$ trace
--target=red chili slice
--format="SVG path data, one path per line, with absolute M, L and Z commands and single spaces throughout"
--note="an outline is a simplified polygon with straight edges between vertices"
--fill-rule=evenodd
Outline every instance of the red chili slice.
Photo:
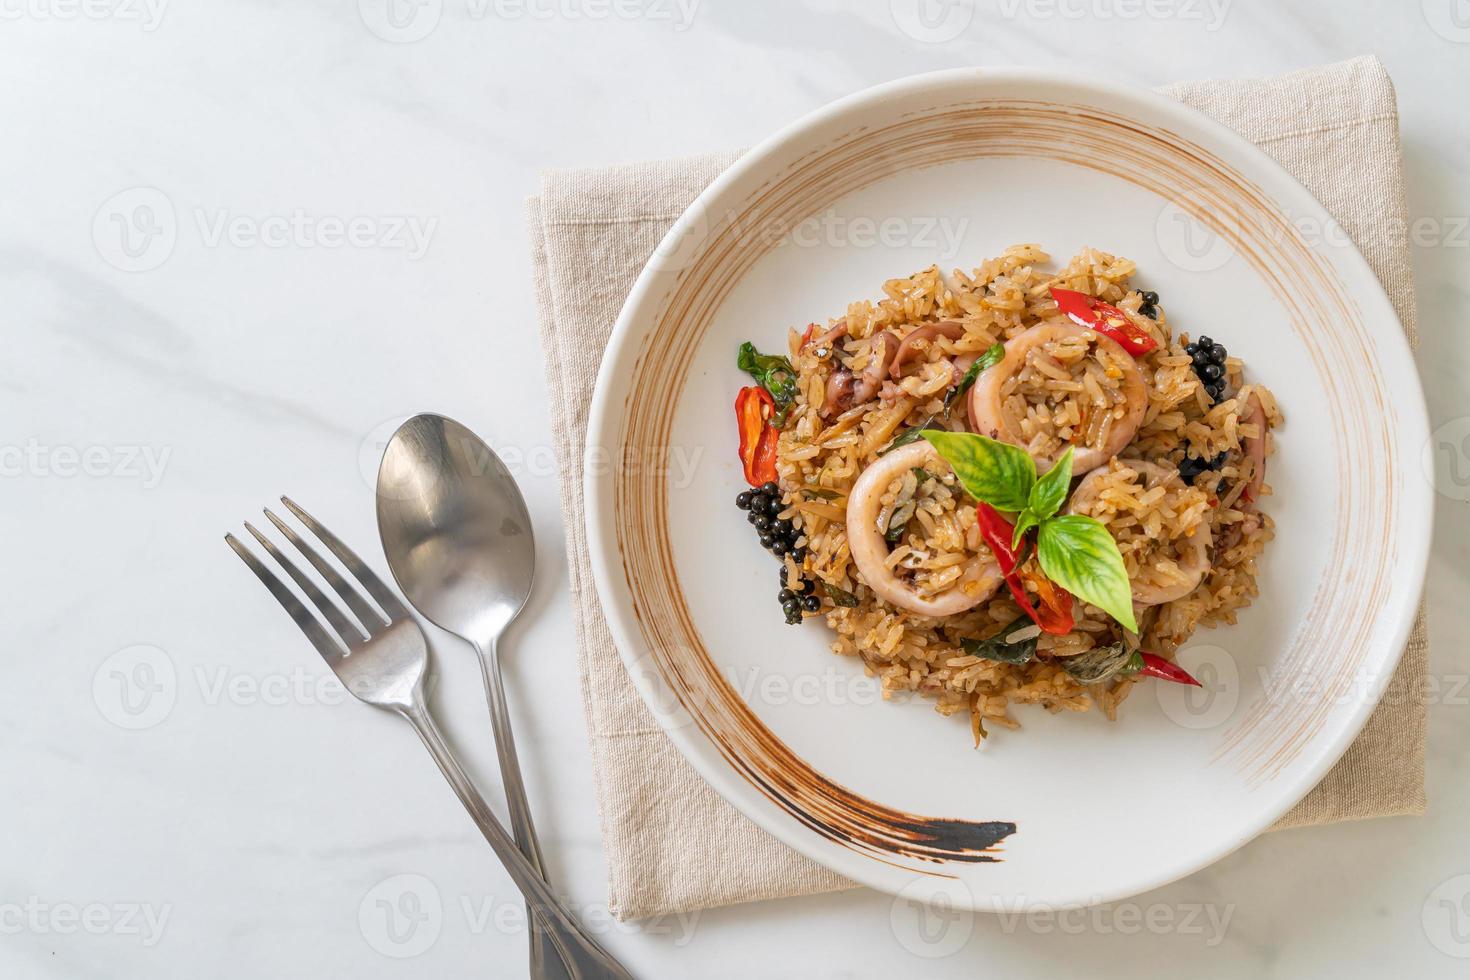
M 1144 664 L 1138 671 L 1138 675 L 1153 677 L 1180 684 L 1202 687 L 1201 683 L 1181 667 L 1157 655 L 1140 651 L 1140 656 Z
M 1072 596 L 1040 576 L 1031 577 L 1038 587 L 1038 593 L 1042 600 L 1042 609 L 1038 610 L 1026 592 L 1021 578 L 1017 570 L 1024 560 L 1024 541 L 1021 552 L 1013 549 L 1014 527 L 992 506 L 983 502 L 977 502 L 977 521 L 982 537 L 993 553 L 1014 599 L 1024 612 L 1046 632 L 1055 635 L 1064 635 L 1072 630 L 1075 623 L 1071 610 Z
M 753 487 L 776 480 L 776 453 L 779 430 L 769 424 L 769 419 L 774 415 L 775 407 L 773 397 L 763 387 L 751 386 L 740 389 L 735 402 L 735 409 L 739 431 L 739 455 L 747 482 Z
M 1133 356 L 1141 356 L 1157 348 L 1159 343 L 1143 329 L 1135 323 L 1125 311 L 1084 293 L 1053 287 L 1049 292 L 1061 311 L 1079 325 L 1110 337 Z
M 1071 632 L 1075 625 L 1075 618 L 1073 614 L 1073 596 L 1044 577 L 1037 575 L 1025 575 L 1025 579 L 1036 587 L 1040 602 L 1037 621 L 1043 631 L 1055 635 L 1065 635 Z

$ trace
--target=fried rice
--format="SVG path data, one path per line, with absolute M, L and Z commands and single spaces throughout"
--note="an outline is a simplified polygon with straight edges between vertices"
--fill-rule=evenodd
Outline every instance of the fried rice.
M 1054 274 L 1041 269 L 1050 259 L 1037 244 L 1021 244 L 967 272 L 942 273 L 936 266 L 884 284 L 880 301 L 857 300 L 826 326 L 789 332 L 788 349 L 798 389 L 776 445 L 782 519 L 795 525 L 801 561 L 784 557 L 788 585 L 812 579 L 829 595 L 847 597 L 848 604 L 824 602 L 820 614 L 833 633 L 832 652 L 859 659 L 888 696 L 914 691 L 931 698 L 942 715 L 968 711 L 977 740 L 986 723 L 1018 728 L 1012 705 L 1037 704 L 1051 712 L 1099 710 L 1113 719 L 1137 678 L 1083 685 L 1065 670 L 1066 659 L 1123 640 L 1169 659 L 1197 628 L 1231 623 L 1258 593 L 1256 560 L 1273 536 L 1271 519 L 1255 507 L 1269 489 L 1262 481 L 1268 429 L 1282 421 L 1275 400 L 1263 386 L 1247 383 L 1239 358 L 1225 359 L 1220 400 L 1212 400 L 1185 346 L 1189 336 L 1174 333 L 1164 314 L 1131 285 L 1133 261 L 1087 248 Z M 1132 439 L 1083 477 L 1068 507 L 1101 521 L 1116 539 L 1134 590 L 1139 635 L 1122 636 L 1122 627 L 1101 610 L 1078 600 L 1071 632 L 1038 636 L 1036 658 L 1020 666 L 965 654 L 961 641 L 991 638 L 1024 614 L 1005 587 L 963 613 L 923 616 L 880 597 L 858 571 L 848 537 L 847 504 L 857 480 L 899 436 L 917 426 L 970 429 L 964 403 L 945 404 L 966 366 L 981 354 L 1042 324 L 1064 322 L 1050 289 L 1074 289 L 1124 310 L 1159 343 L 1135 360 L 1146 394 Z M 1067 448 L 1103 448 L 1122 416 L 1127 353 L 1089 330 L 1036 345 L 997 393 L 1004 438 L 1043 460 Z M 976 507 L 944 460 L 937 457 L 892 480 L 881 492 L 878 527 L 902 529 L 888 536 L 886 567 L 922 597 L 943 594 L 987 548 L 976 526 Z M 1038 575 L 1034 554 L 1019 571 L 1031 593 Z M 886 372 L 895 345 L 913 336 L 900 355 L 903 369 Z M 1205 566 L 1196 586 L 1187 572 L 1196 561 Z

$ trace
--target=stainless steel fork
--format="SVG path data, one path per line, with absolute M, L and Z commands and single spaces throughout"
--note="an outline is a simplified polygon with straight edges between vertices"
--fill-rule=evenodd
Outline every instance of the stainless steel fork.
M 631 975 L 584 930 L 522 855 L 449 749 L 428 710 L 423 686 L 429 658 L 424 633 L 400 600 L 349 547 L 287 497 L 281 502 L 320 540 L 377 603 L 375 607 L 286 522 L 267 509 L 264 514 L 317 571 L 352 613 L 351 618 L 334 602 L 269 539 L 248 522 L 244 526 L 309 599 L 341 641 L 335 640 L 296 596 L 254 553 L 230 533 L 224 538 L 294 620 L 350 693 L 365 703 L 398 714 L 412 726 L 540 920 L 531 926 L 547 929 L 575 979 L 612 978 L 632 980 Z

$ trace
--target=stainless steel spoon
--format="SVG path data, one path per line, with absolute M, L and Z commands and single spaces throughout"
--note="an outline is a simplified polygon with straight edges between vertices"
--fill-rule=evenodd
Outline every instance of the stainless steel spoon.
M 497 655 L 497 642 L 529 598 L 534 576 L 535 555 L 531 520 L 515 480 L 492 449 L 462 424 L 438 415 L 422 414 L 407 421 L 395 432 L 384 453 L 377 477 L 377 517 L 386 558 L 397 583 L 412 605 L 433 623 L 471 643 L 479 654 L 500 767 L 516 845 L 543 879 L 545 871 L 515 750 Z M 531 976 L 540 980 L 573 977 L 539 919 L 527 918 L 531 925 Z

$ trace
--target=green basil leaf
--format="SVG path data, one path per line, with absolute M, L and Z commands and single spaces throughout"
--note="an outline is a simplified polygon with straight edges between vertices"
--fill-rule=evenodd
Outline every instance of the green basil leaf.
M 857 596 L 829 583 L 823 582 L 823 589 L 836 606 L 852 608 L 858 606 L 860 601 Z
M 984 659 L 1016 665 L 1023 665 L 1035 658 L 1037 646 L 1037 636 L 1015 643 L 1006 643 L 1006 638 L 1020 629 L 1034 625 L 1029 617 L 1024 614 L 985 640 L 962 639 L 960 645 L 966 654 Z
M 975 360 L 957 385 L 946 394 L 943 403 L 946 414 L 953 403 L 972 387 L 979 374 L 998 363 L 1004 358 L 1006 352 L 1003 344 L 997 342 Z
M 1019 552 L 1025 534 L 1033 527 L 1038 526 L 1041 521 L 1029 505 L 1017 516 L 1014 528 L 1013 539 L 1011 543 L 1012 551 Z
M 921 484 L 926 480 L 935 479 L 933 475 L 929 473 L 921 467 L 915 467 L 911 470 L 915 475 Z
M 837 499 L 842 495 L 837 492 L 826 488 L 816 487 L 806 487 L 801 491 L 809 496 L 826 500 L 833 500 Z
M 1105 611 L 1131 632 L 1137 632 L 1132 603 L 1131 586 L 1115 541 L 1103 525 L 1092 518 L 1079 515 L 1064 515 L 1041 522 L 1038 539 L 1038 557 L 1043 571 L 1051 580 L 1077 597 Z
M 971 367 L 978 366 L 983 372 L 1003 360 L 1006 354 L 1006 349 L 1003 343 L 997 342 L 990 347 Z
M 797 375 L 788 358 L 784 356 L 762 354 L 748 341 L 739 345 L 737 357 L 737 367 L 747 373 L 771 394 L 778 412 L 777 417 L 771 421 L 779 428 L 784 422 L 786 415 L 798 392 Z
M 924 431 L 943 429 L 936 417 L 930 417 L 918 426 L 908 428 L 875 455 L 881 456 L 918 440 Z
M 1073 466 L 1074 447 L 1069 446 L 1057 462 L 1035 482 L 1029 494 L 1027 508 L 1038 523 L 1056 514 L 1065 500 L 1070 489 Z
M 893 544 L 901 540 L 908 525 L 913 518 L 916 508 L 915 501 L 910 501 L 895 509 L 889 518 L 889 524 L 884 533 L 884 538 L 888 543 Z
M 1014 513 L 1025 510 L 1031 489 L 1036 480 L 1035 465 L 1029 454 L 1017 447 L 978 434 L 941 431 L 929 431 L 921 434 L 951 466 L 964 489 L 973 497 L 1003 511 Z
M 1058 662 L 1066 673 L 1082 684 L 1093 684 L 1100 683 L 1124 672 L 1135 659 L 1142 663 L 1138 653 L 1121 641 L 1108 646 L 1095 648 L 1072 657 L 1059 658 Z

